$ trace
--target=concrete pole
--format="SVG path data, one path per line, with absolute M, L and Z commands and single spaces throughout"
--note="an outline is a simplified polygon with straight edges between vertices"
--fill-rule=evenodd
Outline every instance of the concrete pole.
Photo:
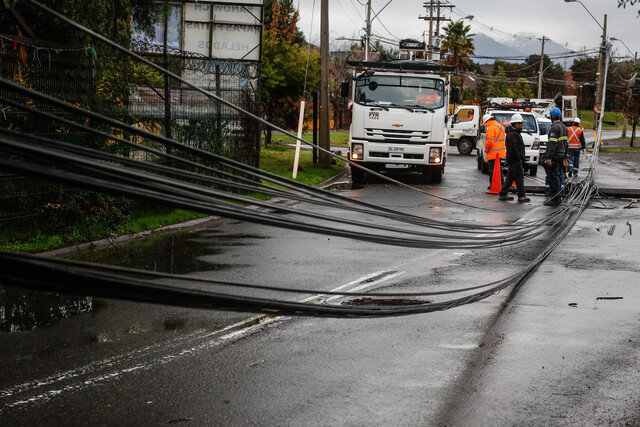
M 428 53 L 428 59 L 431 60 L 432 58 L 432 54 L 433 48 L 432 50 L 433 36 L 433 0 L 430 0 L 429 5 L 429 28 L 428 47 L 427 45 Z
M 370 45 L 371 27 L 371 0 L 368 0 L 367 3 L 366 21 L 366 25 L 365 32 L 366 30 L 365 41 L 365 61 L 369 60 Z
M 537 96 L 538 98 L 542 98 L 542 90 L 544 63 L 544 48 L 546 41 L 546 36 L 542 36 L 544 37 L 540 40 L 542 41 L 542 45 L 540 57 L 539 69 L 538 84 L 538 89 Z
M 596 91 L 595 103 L 602 103 L 603 96 L 604 78 L 603 79 L 604 69 L 605 51 L 607 44 L 606 31 L 607 33 L 607 16 L 605 13 L 604 18 L 603 32 L 598 64 L 598 71 Z M 594 129 L 597 129 L 597 123 L 599 120 L 599 115 L 594 114 Z M 604 110 L 604 106 L 602 106 L 602 110 Z
M 330 111 L 329 102 L 329 4 L 329 0 L 321 0 L 321 41 L 320 45 L 321 67 L 321 78 L 319 92 L 319 146 L 324 149 L 330 150 L 330 142 L 329 115 Z M 319 153 L 319 164 L 324 167 L 329 167 L 329 155 L 321 150 Z

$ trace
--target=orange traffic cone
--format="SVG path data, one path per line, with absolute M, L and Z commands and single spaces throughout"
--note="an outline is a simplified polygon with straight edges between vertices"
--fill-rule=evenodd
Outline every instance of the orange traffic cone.
M 501 168 L 500 159 L 496 159 L 494 166 L 490 190 L 485 192 L 487 194 L 499 194 L 502 188 Z

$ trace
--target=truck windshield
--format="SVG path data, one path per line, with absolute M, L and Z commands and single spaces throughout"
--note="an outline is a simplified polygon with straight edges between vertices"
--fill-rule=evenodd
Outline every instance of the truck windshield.
M 529 133 L 538 133 L 538 129 L 536 125 L 536 120 L 534 116 L 526 114 L 522 114 L 523 120 L 523 125 L 522 132 Z M 496 121 L 500 123 L 504 126 L 508 126 L 511 118 L 514 113 L 495 113 L 491 115 L 493 115 Z
M 549 122 L 538 122 L 540 129 L 544 129 L 546 134 L 548 135 L 551 127 L 551 123 Z
M 375 74 L 367 78 L 362 76 L 356 79 L 355 102 L 362 105 L 390 108 L 398 107 L 403 108 L 411 107 L 418 108 L 437 109 L 444 106 L 444 81 L 439 79 L 403 76 L 389 76 L 382 74 Z

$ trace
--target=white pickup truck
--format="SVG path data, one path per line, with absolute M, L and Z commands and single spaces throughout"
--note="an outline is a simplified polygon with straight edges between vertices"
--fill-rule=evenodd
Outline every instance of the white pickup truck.
M 476 148 L 476 144 L 481 131 L 481 121 L 482 113 L 480 107 L 476 105 L 459 105 L 449 119 L 447 126 L 449 135 L 449 146 L 457 146 L 459 154 L 468 155 Z
M 352 84 L 344 82 L 341 89 L 343 96 L 352 96 L 351 123 L 349 137 L 349 160 L 378 172 L 388 170 L 421 172 L 433 183 L 440 183 L 446 162 L 446 154 L 448 139 L 446 124 L 450 96 L 447 76 L 440 75 L 456 69 L 427 61 L 355 62 L 348 60 L 347 64 L 353 68 Z M 357 188 L 366 182 L 367 174 L 361 168 L 351 167 L 353 186 Z

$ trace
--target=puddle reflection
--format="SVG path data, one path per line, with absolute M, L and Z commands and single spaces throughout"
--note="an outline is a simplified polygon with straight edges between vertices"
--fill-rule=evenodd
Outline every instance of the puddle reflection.
M 247 240 L 267 238 L 263 236 L 244 234 L 223 234 L 213 230 L 206 230 L 198 233 L 183 233 L 148 239 L 99 251 L 76 254 L 68 258 L 77 260 L 176 274 L 187 274 L 200 271 L 217 271 L 239 267 L 239 264 L 227 264 L 204 261 L 201 257 L 221 254 L 228 248 L 249 244 Z M 82 313 L 87 313 L 96 310 L 97 306 L 91 297 L 81 296 L 71 296 L 4 286 L 0 285 L 0 332 L 16 332 L 29 331 L 39 327 L 51 325 L 62 319 Z M 176 325 L 168 325 L 169 328 L 176 328 Z

